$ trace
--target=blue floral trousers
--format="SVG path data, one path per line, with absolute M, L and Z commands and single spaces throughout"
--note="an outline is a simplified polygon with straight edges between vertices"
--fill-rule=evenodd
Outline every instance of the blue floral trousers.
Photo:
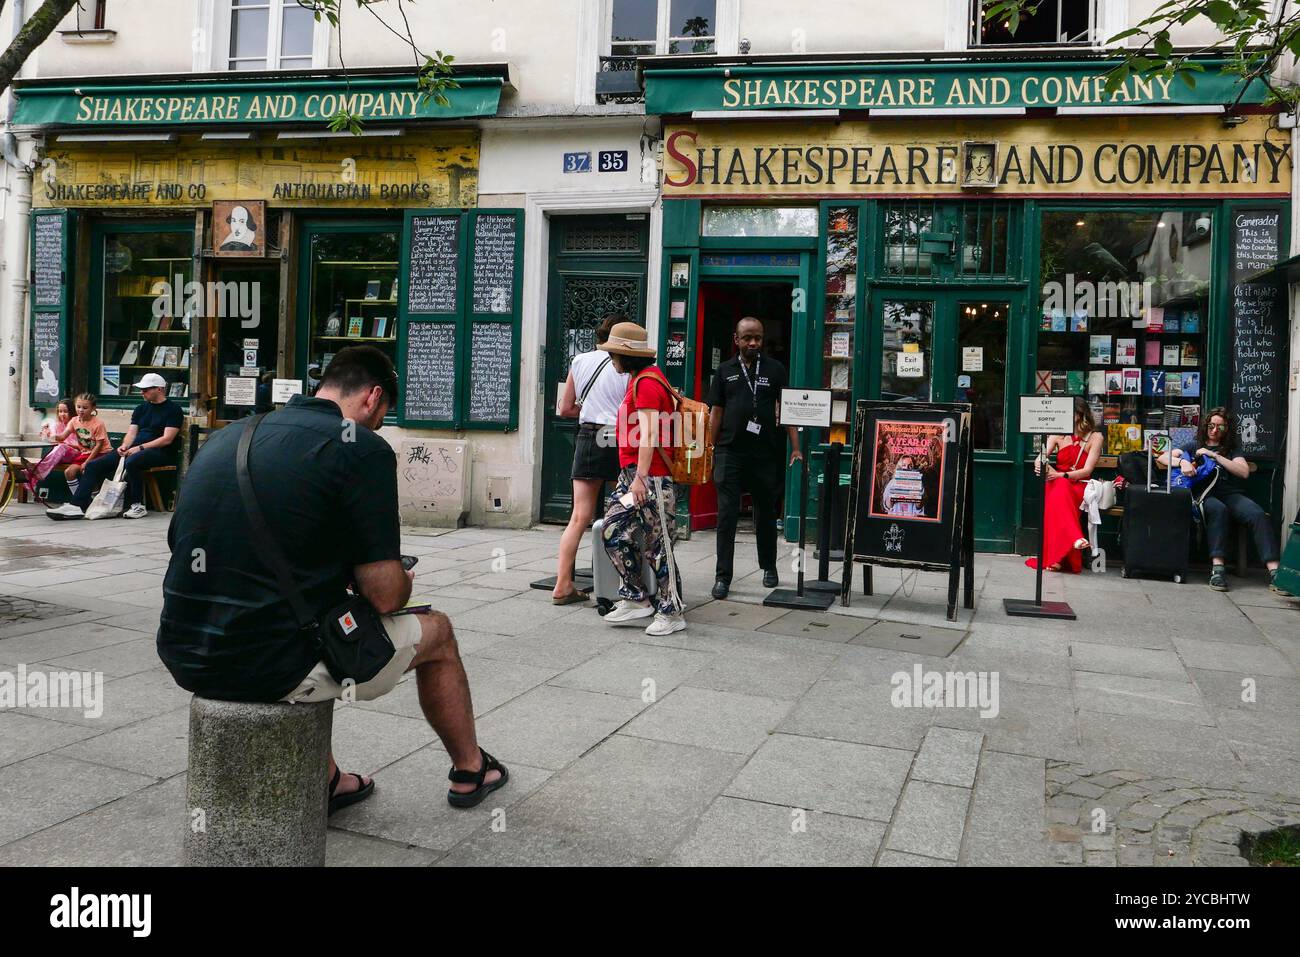
M 622 581 L 619 590 L 620 597 L 640 602 L 649 598 L 658 614 L 679 615 L 684 609 L 681 593 L 680 575 L 672 551 L 672 542 L 675 529 L 675 487 L 670 478 L 650 477 L 645 480 L 651 496 L 641 505 L 624 506 L 619 499 L 629 491 L 636 469 L 628 467 L 622 469 L 609 501 L 602 530 L 603 545 Z M 642 561 L 648 562 L 655 573 L 657 588 L 655 595 L 647 596 L 642 581 Z

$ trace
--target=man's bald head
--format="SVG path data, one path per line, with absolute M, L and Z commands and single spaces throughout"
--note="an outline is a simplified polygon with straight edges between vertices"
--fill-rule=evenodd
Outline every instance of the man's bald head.
M 734 336 L 735 343 L 744 361 L 748 364 L 753 363 L 761 353 L 763 344 L 764 332 L 764 327 L 761 321 L 753 317 L 743 317 L 737 324 Z

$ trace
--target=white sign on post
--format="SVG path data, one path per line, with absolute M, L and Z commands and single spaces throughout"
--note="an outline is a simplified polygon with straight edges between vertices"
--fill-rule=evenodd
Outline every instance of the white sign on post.
M 780 426 L 788 426 L 822 428 L 829 428 L 831 424 L 832 394 L 831 390 L 813 390 L 786 388 L 781 392 Z
M 1071 435 L 1074 430 L 1074 398 L 1069 396 L 1057 397 L 1036 395 L 1020 396 L 1020 430 L 1022 434 L 1050 434 Z

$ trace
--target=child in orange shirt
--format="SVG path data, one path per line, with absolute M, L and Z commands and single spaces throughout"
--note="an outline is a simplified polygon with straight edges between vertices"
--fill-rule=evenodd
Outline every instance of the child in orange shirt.
M 42 428 L 41 435 L 58 443 L 55 448 L 42 459 L 30 474 L 27 485 L 35 496 L 38 484 L 59 464 L 66 464 L 65 477 L 71 490 L 75 491 L 78 475 L 86 463 L 110 450 L 111 446 L 105 425 L 97 417 L 95 397 L 86 392 L 76 396 L 75 405 L 76 414 L 72 415 L 73 401 L 67 399 L 60 401 L 56 407 L 57 426 L 52 430 L 48 424 Z

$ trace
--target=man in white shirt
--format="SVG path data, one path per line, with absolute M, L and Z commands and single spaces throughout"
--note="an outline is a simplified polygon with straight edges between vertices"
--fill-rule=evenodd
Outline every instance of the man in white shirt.
M 593 350 L 574 357 L 557 408 L 558 416 L 579 419 L 572 472 L 573 506 L 570 520 L 561 538 L 553 603 L 562 605 L 585 601 L 588 596 L 574 587 L 573 573 L 577 552 L 583 535 L 593 519 L 603 484 L 618 479 L 619 468 L 617 443 L 615 433 L 619 407 L 627 392 L 628 375 L 617 370 L 606 351 Z M 606 343 L 613 325 L 626 319 L 622 315 L 608 315 L 596 330 L 597 345 Z

